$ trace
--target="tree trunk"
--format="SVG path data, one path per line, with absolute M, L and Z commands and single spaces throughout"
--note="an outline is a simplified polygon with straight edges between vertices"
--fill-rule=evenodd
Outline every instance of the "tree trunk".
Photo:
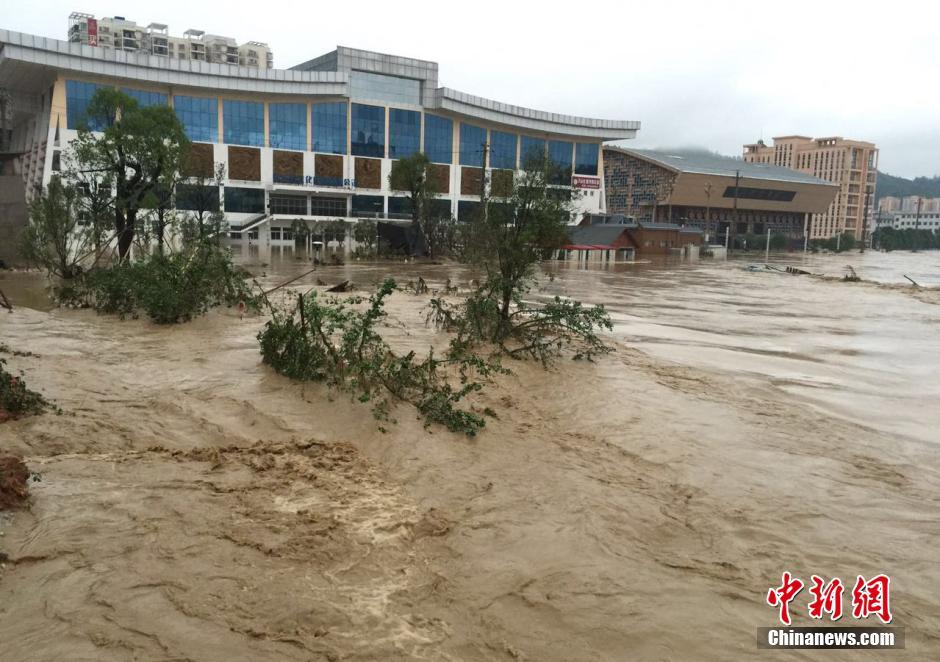
M 117 224 L 119 260 L 122 262 L 128 259 L 130 249 L 132 245 L 134 237 L 135 220 L 136 212 L 129 210 L 122 216 L 119 212 L 117 218 Z
M 500 329 L 501 339 L 506 337 L 510 330 L 509 310 L 512 296 L 512 288 L 504 286 L 502 293 L 502 299 L 500 313 Z

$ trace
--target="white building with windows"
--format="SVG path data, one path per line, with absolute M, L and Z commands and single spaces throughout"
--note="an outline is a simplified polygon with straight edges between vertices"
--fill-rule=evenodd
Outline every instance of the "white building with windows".
M 899 230 L 912 229 L 929 230 L 935 232 L 940 231 L 940 212 L 926 212 L 896 211 L 895 212 L 879 213 L 876 217 L 876 228 L 889 227 Z
M 605 213 L 602 143 L 635 137 L 640 122 L 572 116 L 507 104 L 440 86 L 437 63 L 342 47 L 287 70 L 239 66 L 242 55 L 235 52 L 232 64 L 158 56 L 147 52 L 118 50 L 0 30 L 0 87 L 12 96 L 9 149 L 27 193 L 48 182 L 83 122 L 86 106 L 98 87 L 119 87 L 143 104 L 168 104 L 175 110 L 193 143 L 194 162 L 202 169 L 186 186 L 210 186 L 218 189 L 219 203 L 231 227 L 262 242 L 285 241 L 285 230 L 297 221 L 411 218 L 406 197 L 388 186 L 389 174 L 395 160 L 422 150 L 433 163 L 431 175 L 441 193 L 436 201 L 439 213 L 466 220 L 478 205 L 484 181 L 492 198 L 500 198 L 529 155 L 546 153 L 559 168 L 558 196 L 574 196 L 577 213 Z M 226 176 L 220 185 L 206 183 L 218 163 L 224 165 Z M 177 190 L 176 208 L 187 208 L 187 189 Z

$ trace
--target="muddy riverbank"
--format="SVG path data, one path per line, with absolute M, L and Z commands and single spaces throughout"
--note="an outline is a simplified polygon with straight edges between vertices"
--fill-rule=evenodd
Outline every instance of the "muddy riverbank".
M 255 336 L 264 319 L 221 310 L 174 329 L 80 311 L 19 309 L 0 316 L 0 339 L 37 355 L 9 360 L 64 411 L 0 425 L 0 448 L 23 455 L 40 480 L 30 483 L 30 510 L 0 519 L 0 550 L 8 557 L 0 574 L 0 660 L 250 659 L 257 660 L 729 660 L 755 656 L 755 629 L 776 622 L 763 597 L 785 569 L 803 577 L 890 574 L 895 624 L 907 629 L 907 651 L 886 654 L 825 652 L 824 659 L 932 659 L 940 656 L 939 473 L 936 369 L 940 305 L 891 287 L 852 285 L 745 271 L 737 264 L 650 264 L 584 272 L 557 265 L 534 297 L 564 293 L 609 305 L 616 324 L 613 354 L 595 364 L 564 362 L 548 373 L 523 362 L 485 391 L 478 403 L 500 413 L 477 439 L 467 440 L 437 428 L 426 430 L 406 407 L 383 435 L 365 406 L 316 386 L 294 384 L 261 366 Z M 299 286 L 350 279 L 365 286 L 392 272 L 403 282 L 420 274 L 434 286 L 468 279 L 460 268 L 380 265 L 323 269 Z M 439 340 L 422 322 L 426 297 L 395 294 L 387 332 L 397 344 L 419 346 Z M 261 280 L 272 283 L 302 271 L 303 264 L 270 262 Z M 821 659 L 810 650 L 776 656 L 763 650 L 766 659 Z M 841 255 L 820 266 L 837 274 Z M 794 624 L 809 624 L 801 608 Z

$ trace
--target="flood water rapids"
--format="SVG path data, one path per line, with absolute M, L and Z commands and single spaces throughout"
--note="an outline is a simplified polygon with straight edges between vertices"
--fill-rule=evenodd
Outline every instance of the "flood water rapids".
M 63 410 L 0 425 L 0 450 L 23 455 L 34 476 L 29 509 L 0 515 L 0 660 L 722 660 L 762 658 L 794 660 L 940 660 L 940 253 L 771 255 L 772 267 L 795 266 L 825 278 L 764 270 L 762 254 L 724 261 L 671 261 L 587 267 L 547 262 L 531 299 L 566 296 L 607 306 L 614 323 L 611 354 L 593 363 L 562 360 L 549 369 L 514 361 L 474 402 L 498 413 L 474 440 L 428 428 L 404 405 L 383 433 L 366 406 L 318 385 L 292 383 L 261 364 L 256 337 L 266 318 L 223 309 L 173 328 L 47 306 L 35 274 L 0 274 L 0 286 L 17 308 L 0 314 L 0 342 L 35 355 L 3 357 Z M 756 651 L 756 628 L 776 625 L 776 611 L 763 600 L 785 570 L 803 578 L 889 574 L 894 625 L 906 629 L 905 651 Z M 473 274 L 458 265 L 352 264 L 319 269 L 290 286 L 300 291 L 349 279 L 365 292 L 384 277 L 466 286 Z M 429 295 L 395 293 L 383 333 L 396 347 L 420 349 L 447 340 L 424 322 Z M 268 287 L 311 269 L 309 262 L 289 253 L 238 258 Z M 794 625 L 810 625 L 803 594 L 793 603 Z M 864 282 L 841 282 L 849 264 Z

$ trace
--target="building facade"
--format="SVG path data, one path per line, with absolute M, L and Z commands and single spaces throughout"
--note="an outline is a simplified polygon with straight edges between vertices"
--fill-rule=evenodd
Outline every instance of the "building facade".
M 783 136 L 773 138 L 772 145 L 767 145 L 762 141 L 744 146 L 744 160 L 750 163 L 770 165 L 796 170 L 836 184 L 840 188 L 830 207 L 822 212 L 813 214 L 810 219 L 809 232 L 811 239 L 825 239 L 844 232 L 851 232 L 857 240 L 862 240 L 873 216 L 877 172 L 878 150 L 873 143 L 836 137 L 814 138 L 803 136 Z
M 893 212 L 880 212 L 876 218 L 876 227 L 889 227 L 899 230 L 911 229 L 928 230 L 935 232 L 940 231 L 940 211 L 923 212 L 895 211 Z
M 193 144 L 189 185 L 214 187 L 229 224 L 248 238 L 294 245 L 287 228 L 297 221 L 411 218 L 404 193 L 391 190 L 387 179 L 395 161 L 421 150 L 428 155 L 439 194 L 438 210 L 464 220 L 478 207 L 483 181 L 494 198 L 500 196 L 530 154 L 548 155 L 560 168 L 559 195 L 575 195 L 576 213 L 605 211 L 602 142 L 635 137 L 639 122 L 578 117 L 510 105 L 439 86 L 437 63 L 341 47 L 289 70 L 263 69 L 100 48 L 0 30 L 0 85 L 13 95 L 12 145 L 27 192 L 48 183 L 83 123 L 85 108 L 97 89 L 105 85 L 123 90 L 143 104 L 167 104 L 175 110 Z M 206 182 L 220 165 L 226 174 L 222 183 Z M 177 197 L 177 208 L 186 209 L 189 194 Z
M 240 45 L 231 37 L 207 34 L 203 30 L 187 29 L 182 37 L 170 36 L 167 24 L 151 23 L 145 27 L 122 16 L 96 18 L 93 14 L 74 12 L 69 16 L 68 41 L 75 43 L 127 52 L 136 52 L 181 60 L 193 60 L 260 68 L 273 68 L 273 53 L 266 43 L 250 41 Z
M 929 198 L 921 196 L 914 195 L 901 197 L 886 196 L 879 199 L 878 204 L 878 211 L 883 213 L 902 212 L 908 212 L 915 213 L 919 211 L 922 213 L 927 213 L 940 212 L 940 198 Z
M 795 239 L 805 237 L 809 215 L 827 209 L 837 194 L 838 186 L 818 178 L 781 167 L 752 163 L 708 153 L 672 154 L 650 150 L 637 150 L 606 146 L 604 150 L 604 174 L 608 214 L 620 214 L 647 227 L 664 223 L 703 231 L 707 241 L 723 243 L 726 238 L 749 233 L 762 234 L 768 231 Z

